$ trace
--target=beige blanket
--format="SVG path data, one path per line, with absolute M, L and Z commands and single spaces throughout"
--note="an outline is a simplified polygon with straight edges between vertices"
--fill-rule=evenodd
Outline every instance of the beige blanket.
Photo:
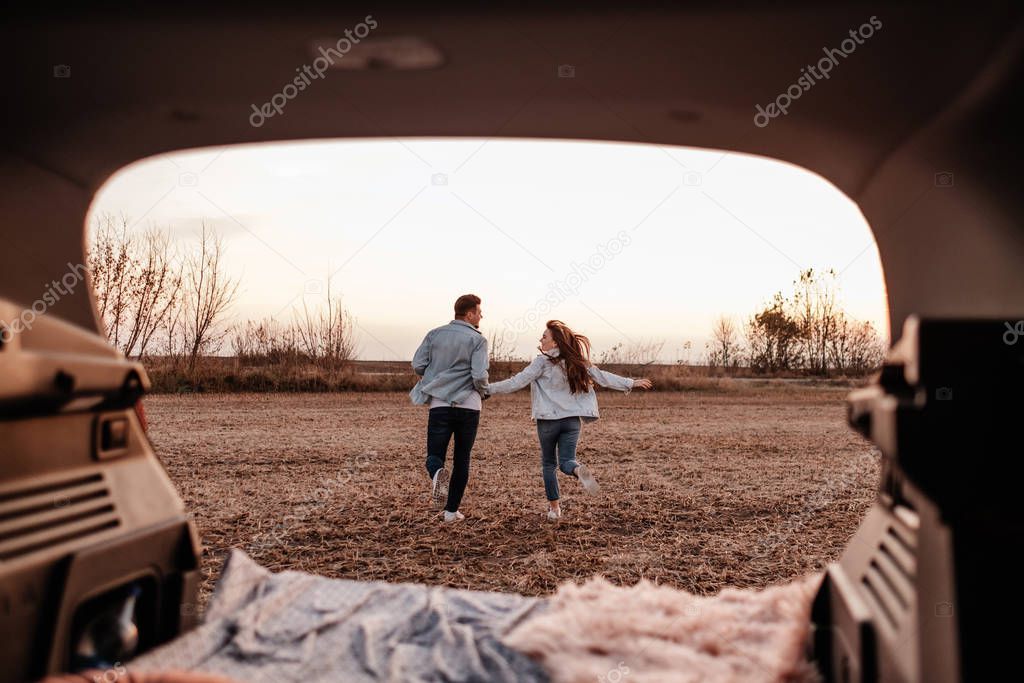
M 678 589 L 657 586 L 645 581 L 628 588 L 617 587 L 598 577 L 582 585 L 564 584 L 549 601 L 545 611 L 536 612 L 503 639 L 506 644 L 539 660 L 554 683 L 654 683 L 710 681 L 721 682 L 818 681 L 818 676 L 806 657 L 810 606 L 821 576 L 814 576 L 761 591 L 728 589 L 715 596 L 699 597 Z

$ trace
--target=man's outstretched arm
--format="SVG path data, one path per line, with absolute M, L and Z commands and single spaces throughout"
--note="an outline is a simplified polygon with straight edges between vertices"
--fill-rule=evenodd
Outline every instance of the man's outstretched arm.
M 431 335 L 428 333 L 416 351 L 412 362 L 412 366 L 415 373 L 421 377 L 430 363 L 430 343 Z

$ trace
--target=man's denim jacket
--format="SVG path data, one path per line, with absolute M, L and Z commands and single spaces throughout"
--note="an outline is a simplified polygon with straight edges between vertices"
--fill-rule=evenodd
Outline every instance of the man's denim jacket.
M 488 348 L 486 339 L 473 325 L 461 320 L 453 320 L 449 324 L 430 330 L 415 353 L 412 363 L 413 370 L 422 377 L 409 393 L 413 404 L 428 404 L 433 396 L 448 403 L 460 403 L 466 400 L 474 390 L 485 395 L 488 379 Z

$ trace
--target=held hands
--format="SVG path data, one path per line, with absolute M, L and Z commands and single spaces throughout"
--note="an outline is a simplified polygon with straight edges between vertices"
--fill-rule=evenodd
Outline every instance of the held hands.
M 646 378 L 642 378 L 634 381 L 633 385 L 633 389 L 641 389 L 648 390 L 652 388 L 652 383 L 650 379 Z

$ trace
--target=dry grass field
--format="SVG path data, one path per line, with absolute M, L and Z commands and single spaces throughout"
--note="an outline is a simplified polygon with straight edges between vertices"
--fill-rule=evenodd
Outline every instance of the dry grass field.
M 602 574 L 615 583 L 632 584 L 642 578 L 706 594 L 727 586 L 766 586 L 816 570 L 837 556 L 873 499 L 879 464 L 870 447 L 846 426 L 843 401 L 847 388 L 737 382 L 714 391 L 618 394 L 601 392 L 602 420 L 584 427 L 579 460 L 590 465 L 604 489 L 598 498 L 585 497 L 575 480 L 561 475 L 564 517 L 557 525 L 546 520 L 535 429 L 529 418 L 529 392 L 487 400 L 473 456 L 470 484 L 462 506 L 466 522 L 444 527 L 428 505 L 428 480 L 424 469 L 426 408 L 412 406 L 402 393 L 156 395 L 146 398 L 152 440 L 194 517 L 205 545 L 203 601 L 209 597 L 226 550 L 238 546 L 273 570 L 297 569 L 334 577 L 418 582 L 537 595 L 551 592 L 560 582 Z

